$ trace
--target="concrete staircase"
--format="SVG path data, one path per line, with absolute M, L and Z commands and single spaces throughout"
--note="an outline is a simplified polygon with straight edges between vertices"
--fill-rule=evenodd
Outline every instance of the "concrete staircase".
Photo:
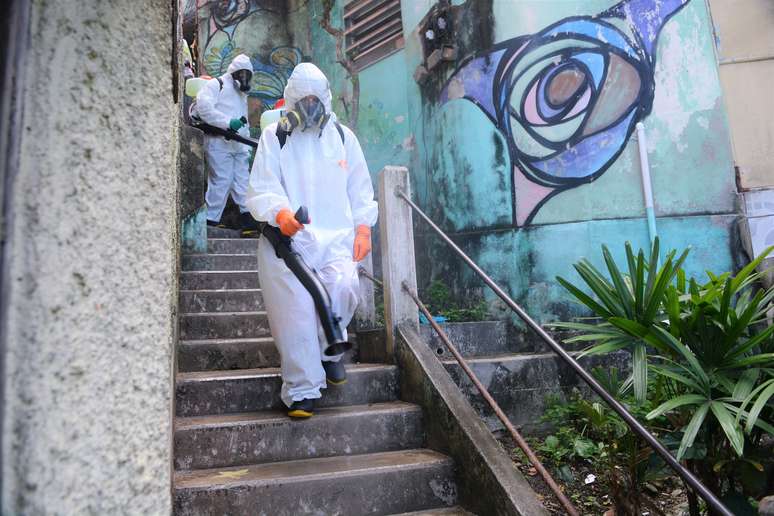
M 257 275 L 256 240 L 239 240 L 231 231 L 209 228 L 208 254 L 184 256 L 180 284 L 180 321 L 174 450 L 174 499 L 176 515 L 338 515 L 389 514 L 458 515 L 469 514 L 458 506 L 453 461 L 443 454 L 424 448 L 423 414 L 419 406 L 401 402 L 395 365 L 359 362 L 357 348 L 346 357 L 349 381 L 344 387 L 326 389 L 315 417 L 305 421 L 293 421 L 286 417 L 279 397 L 280 385 L 279 357 L 273 345 Z

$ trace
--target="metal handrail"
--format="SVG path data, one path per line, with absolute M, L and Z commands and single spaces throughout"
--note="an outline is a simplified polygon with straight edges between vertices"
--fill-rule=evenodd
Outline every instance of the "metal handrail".
M 404 281 L 401 288 L 409 295 L 426 318 L 431 326 L 453 356 L 460 366 L 477 388 L 483 397 L 509 432 L 514 440 L 560 502 L 571 516 L 579 516 L 577 510 L 569 499 L 565 496 L 563 492 L 521 435 L 513 425 L 508 417 L 476 375 L 443 330 L 434 319 L 424 303 L 419 298 L 416 292 L 411 289 Z M 359 275 L 364 276 L 382 289 L 384 283 L 371 274 L 368 270 L 361 266 L 358 270 Z
M 563 492 L 521 435 L 495 400 L 473 371 L 446 334 L 434 319 L 424 303 L 419 298 L 417 294 L 403 281 L 402 288 L 412 299 L 429 322 L 431 326 L 464 371 L 477 388 L 483 397 L 509 432 L 514 440 L 521 449 L 563 506 L 571 516 L 579 516 L 577 510 L 569 499 L 565 496 Z M 382 289 L 384 283 L 371 274 L 368 270 L 361 266 L 358 270 L 359 275 L 364 276 Z
M 397 189 L 394 194 L 404 200 L 466 263 L 494 292 L 501 299 L 567 364 L 583 379 L 586 384 L 622 418 L 633 431 L 637 434 L 656 452 L 662 457 L 665 461 L 695 492 L 699 494 L 714 511 L 724 516 L 734 516 L 732 512 L 692 473 L 675 459 L 656 437 L 652 434 L 619 402 L 614 398 L 534 320 L 469 257 L 408 197 L 404 191 Z
M 432 316 L 427 308 L 418 297 L 416 293 L 404 282 L 402 286 L 403 290 L 410 296 L 427 319 L 447 348 L 452 354 L 463 370 L 471 380 L 511 435 L 514 440 L 525 454 L 530 462 L 540 475 L 570 516 L 578 516 L 579 514 L 576 508 L 563 492 L 521 435 L 513 425 L 508 417 L 478 378 L 465 360 Z

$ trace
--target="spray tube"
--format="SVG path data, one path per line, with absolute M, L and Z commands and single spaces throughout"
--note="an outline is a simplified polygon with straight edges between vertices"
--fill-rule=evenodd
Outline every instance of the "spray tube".
M 282 259 L 312 297 L 328 344 L 323 353 L 327 356 L 335 356 L 347 351 L 352 348 L 352 344 L 345 340 L 339 324 L 341 319 L 333 312 L 330 296 L 314 269 L 309 266 L 298 251 L 293 249 L 292 239 L 282 234 L 279 229 L 268 224 L 264 224 L 261 232 L 272 245 L 278 258 Z M 295 214 L 296 220 L 303 224 L 309 223 L 309 215 L 305 206 L 301 206 Z

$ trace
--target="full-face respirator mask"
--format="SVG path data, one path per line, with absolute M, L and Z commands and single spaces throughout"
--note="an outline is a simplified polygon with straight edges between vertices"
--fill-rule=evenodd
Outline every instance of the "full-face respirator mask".
M 236 71 L 231 74 L 235 84 L 236 88 L 245 93 L 249 91 L 251 87 L 250 83 L 252 76 L 252 72 L 246 69 L 241 69 Z
M 320 129 L 320 134 L 330 118 L 330 114 L 326 113 L 324 104 L 318 97 L 311 95 L 301 99 L 296 102 L 294 110 L 287 112 L 284 117 L 280 120 L 280 128 L 284 131 L 290 133 L 297 127 L 304 131 L 308 129 Z

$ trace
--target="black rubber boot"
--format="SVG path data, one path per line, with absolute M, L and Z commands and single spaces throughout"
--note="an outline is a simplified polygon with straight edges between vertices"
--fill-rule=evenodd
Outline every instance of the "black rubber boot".
M 207 226 L 214 227 L 222 228 L 226 228 L 227 226 L 223 224 L 222 224 L 218 221 L 214 221 L 207 219 Z
M 292 418 L 300 419 L 304 419 L 308 418 L 312 416 L 314 411 L 315 400 L 311 399 L 305 399 L 298 401 L 294 401 L 288 409 L 288 416 Z
M 321 362 L 326 373 L 326 378 L 328 383 L 336 386 L 345 384 L 347 381 L 347 376 L 343 361 L 337 361 L 339 362 L 325 361 Z
M 246 238 L 258 238 L 258 223 L 252 216 L 249 212 L 245 212 L 240 214 L 241 233 L 241 237 Z

